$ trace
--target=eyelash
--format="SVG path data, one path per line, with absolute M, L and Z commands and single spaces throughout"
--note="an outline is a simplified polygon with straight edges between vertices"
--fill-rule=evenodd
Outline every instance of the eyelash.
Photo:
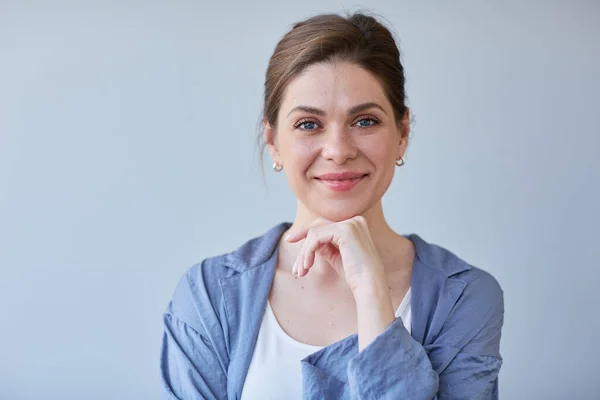
M 373 121 L 373 124 L 369 126 L 365 127 L 360 127 L 363 129 L 371 128 L 381 123 L 380 122 L 377 118 L 376 118 L 372 116 L 362 116 L 358 118 L 357 118 L 353 124 L 351 125 L 355 125 L 359 122 L 364 120 L 368 120 Z M 301 125 L 307 123 L 313 123 L 319 126 L 320 126 L 319 122 L 313 119 L 308 118 L 304 118 L 300 120 L 294 125 L 295 130 L 296 129 L 300 129 L 306 131 L 312 131 L 316 129 L 304 129 L 300 128 Z

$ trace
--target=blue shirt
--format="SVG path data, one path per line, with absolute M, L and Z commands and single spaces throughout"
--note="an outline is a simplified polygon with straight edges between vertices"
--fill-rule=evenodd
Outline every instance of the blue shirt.
M 446 249 L 426 242 L 416 234 L 405 236 L 414 243 L 415 255 L 411 280 L 412 302 L 412 322 L 410 335 L 399 317 L 370 344 L 359 353 L 357 333 L 328 346 L 302 359 L 302 385 L 304 399 L 498 399 L 498 375 L 502 362 L 499 350 L 504 311 L 503 292 L 496 280 L 488 273 L 470 265 Z M 181 279 L 165 312 L 160 364 L 163 399 L 240 399 L 276 268 L 278 245 L 281 235 L 290 227 L 290 223 L 281 223 L 262 235 L 249 241 L 233 252 L 205 259 L 188 270 Z

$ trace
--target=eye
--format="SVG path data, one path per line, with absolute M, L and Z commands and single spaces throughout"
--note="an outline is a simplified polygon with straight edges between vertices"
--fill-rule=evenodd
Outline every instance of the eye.
M 366 128 L 374 126 L 380 123 L 379 122 L 379 121 L 375 119 L 370 117 L 365 117 L 367 118 L 362 118 L 358 120 L 355 124 L 357 126 L 361 128 Z
M 299 121 L 294 125 L 294 128 L 298 128 L 302 130 L 308 131 L 312 131 L 318 129 L 319 125 L 316 121 L 304 119 L 303 119 Z

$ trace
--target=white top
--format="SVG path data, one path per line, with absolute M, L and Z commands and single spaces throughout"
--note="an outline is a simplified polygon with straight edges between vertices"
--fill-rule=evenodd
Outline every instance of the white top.
M 256 344 L 243 389 L 241 400 L 267 400 L 272 399 L 277 400 L 284 399 L 289 400 L 302 399 L 302 389 L 301 360 L 324 347 L 309 345 L 297 341 L 285 333 L 277 321 L 269 302 L 267 300 L 267 307 L 262 320 Z M 396 317 L 400 317 L 409 334 L 411 330 L 411 290 L 410 287 L 395 314 Z

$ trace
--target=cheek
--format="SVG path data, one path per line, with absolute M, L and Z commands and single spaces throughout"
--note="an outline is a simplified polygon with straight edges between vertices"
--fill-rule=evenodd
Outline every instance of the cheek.
M 286 151 L 285 158 L 290 168 L 294 170 L 294 173 L 302 173 L 309 167 L 320 152 L 316 141 L 308 139 L 301 140 L 296 140 L 290 141 L 286 147 Z
M 388 165 L 394 159 L 395 155 L 395 150 L 394 145 L 385 141 L 379 141 L 375 142 L 371 142 L 368 146 L 363 147 L 364 152 L 371 162 L 379 168 L 382 166 Z

